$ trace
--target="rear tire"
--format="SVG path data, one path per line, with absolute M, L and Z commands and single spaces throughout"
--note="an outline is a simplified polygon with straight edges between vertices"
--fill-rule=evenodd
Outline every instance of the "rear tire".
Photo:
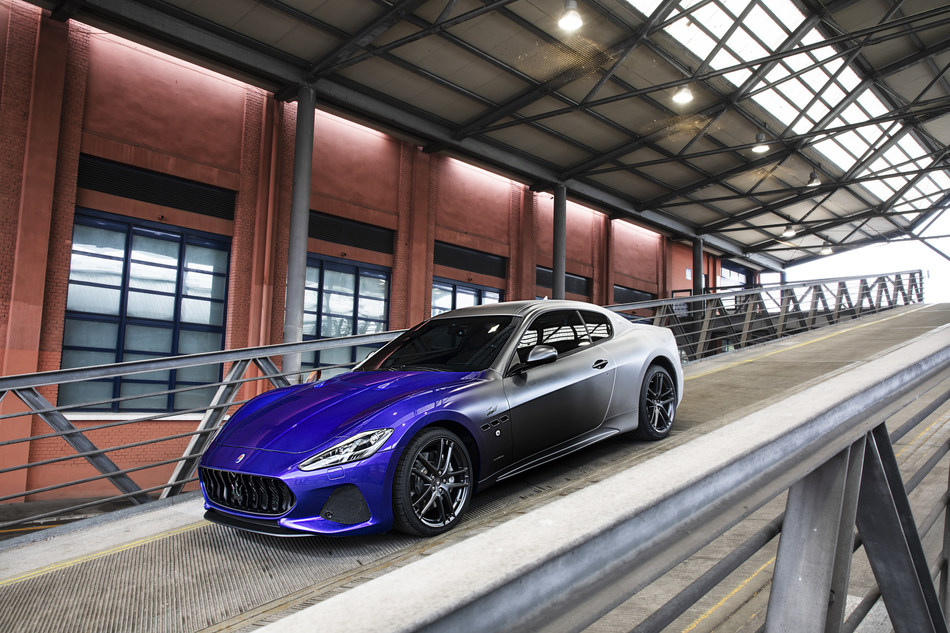
M 668 371 L 660 365 L 652 365 L 647 371 L 641 386 L 639 405 L 639 423 L 635 434 L 639 439 L 654 441 L 666 438 L 669 434 L 674 420 L 676 404 L 676 386 Z
M 393 504 L 394 524 L 397 530 L 414 536 L 434 536 L 445 532 L 455 526 L 466 509 L 472 494 L 473 469 L 468 451 L 460 438 L 449 430 L 441 428 L 430 428 L 422 431 L 412 439 L 400 458 L 396 468 L 393 485 Z

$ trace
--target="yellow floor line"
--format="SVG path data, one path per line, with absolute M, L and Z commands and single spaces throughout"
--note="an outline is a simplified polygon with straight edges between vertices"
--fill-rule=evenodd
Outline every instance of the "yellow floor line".
M 704 377 L 714 373 L 759 360 L 777 354 L 789 351 L 827 340 L 836 336 L 881 323 L 904 316 L 931 306 L 923 305 L 901 313 L 881 319 L 860 324 L 819 337 L 814 339 L 778 349 L 750 358 L 718 366 L 701 373 L 685 377 L 684 380 L 689 380 Z
M 777 558 L 773 557 L 737 586 L 727 595 L 723 598 L 715 605 L 711 607 L 703 614 L 691 623 L 688 627 L 684 629 L 682 633 L 687 633 L 691 631 L 721 608 L 729 600 L 757 576 L 774 563 Z
M 138 547 L 153 542 L 191 531 L 209 524 L 205 521 L 200 521 L 195 523 L 170 530 L 95 553 L 56 563 L 4 580 L 0 580 L 0 587 L 12 584 L 59 570 L 67 568 L 93 560 Z

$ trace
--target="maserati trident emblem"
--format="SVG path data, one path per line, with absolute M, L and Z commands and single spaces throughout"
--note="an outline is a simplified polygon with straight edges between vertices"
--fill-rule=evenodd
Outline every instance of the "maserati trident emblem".
M 239 464 L 245 457 L 246 454 L 244 452 L 237 457 L 235 464 Z

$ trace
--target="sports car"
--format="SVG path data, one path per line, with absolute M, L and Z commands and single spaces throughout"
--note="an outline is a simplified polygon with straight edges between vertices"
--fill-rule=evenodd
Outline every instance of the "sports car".
M 491 304 L 455 310 L 424 321 L 386 344 L 349 372 L 321 381 L 272 390 L 248 401 L 223 425 L 201 460 L 199 472 L 207 519 L 237 528 L 274 535 L 357 534 L 395 529 L 412 535 L 433 536 L 456 526 L 476 491 L 614 435 L 629 432 L 644 440 L 659 440 L 669 435 L 683 391 L 683 376 L 676 345 L 670 330 L 632 322 L 609 310 L 582 302 L 540 300 Z

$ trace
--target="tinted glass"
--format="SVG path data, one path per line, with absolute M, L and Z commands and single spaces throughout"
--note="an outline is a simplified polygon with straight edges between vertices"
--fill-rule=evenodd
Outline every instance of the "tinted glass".
M 401 336 L 376 354 L 364 370 L 421 370 L 464 372 L 484 370 L 490 367 L 514 332 L 516 320 L 508 316 L 475 317 L 438 319 L 428 321 Z

